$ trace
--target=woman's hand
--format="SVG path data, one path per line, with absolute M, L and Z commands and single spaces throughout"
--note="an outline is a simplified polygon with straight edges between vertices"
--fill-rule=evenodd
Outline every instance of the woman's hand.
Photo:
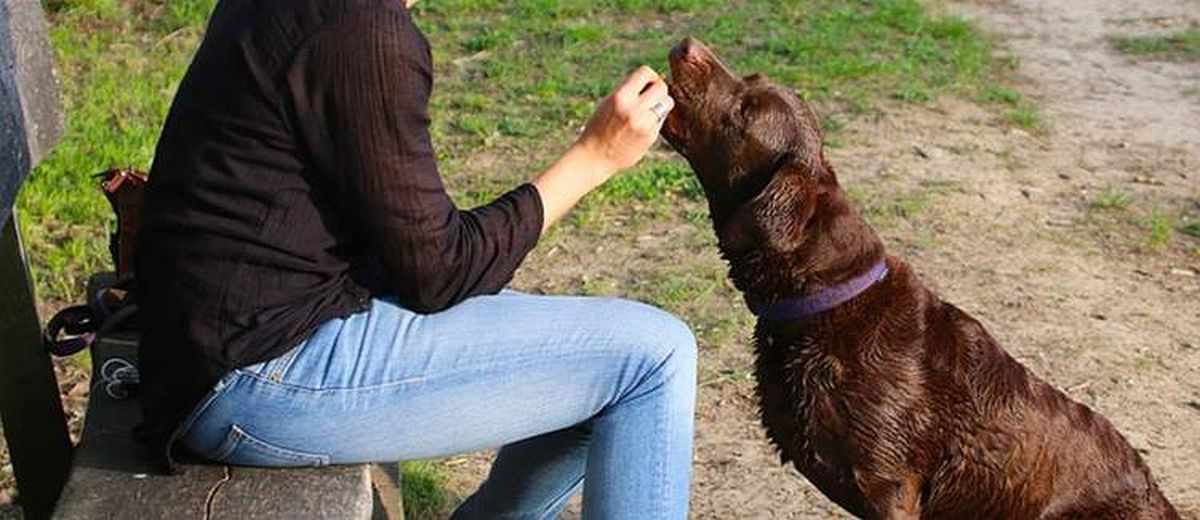
M 633 166 L 642 159 L 656 140 L 667 115 L 674 105 L 665 82 L 657 73 L 644 65 L 629 75 L 612 95 L 602 101 L 579 139 L 563 157 L 533 182 L 541 197 L 544 209 L 543 232 L 547 229 L 577 203 L 581 197 L 607 180 L 618 171 Z
M 578 141 L 577 146 L 590 151 L 598 161 L 606 162 L 614 172 L 631 167 L 641 160 L 656 140 L 665 118 L 674 105 L 665 82 L 655 71 L 645 65 L 630 74 L 612 95 L 601 102 Z

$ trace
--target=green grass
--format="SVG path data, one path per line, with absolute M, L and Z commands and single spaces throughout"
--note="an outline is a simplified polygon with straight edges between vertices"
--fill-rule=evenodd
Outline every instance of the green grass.
M 686 34 L 704 38 L 740 72 L 764 72 L 807 97 L 824 103 L 827 128 L 836 132 L 850 118 L 889 98 L 921 104 L 948 93 L 978 98 L 1004 65 L 992 62 L 989 41 L 963 19 L 932 14 L 915 0 L 816 0 L 808 2 L 739 1 L 734 9 L 716 0 L 432 0 L 418 3 L 416 19 L 432 41 L 439 82 L 430 107 L 435 121 L 431 129 L 445 175 L 457 201 L 466 206 L 481 203 L 531 174 L 569 142 L 597 103 L 630 68 L 645 63 L 665 71 L 667 50 Z M 67 111 L 67 133 L 61 144 L 36 170 L 18 201 L 40 296 L 61 302 L 77 299 L 85 274 L 107 267 L 108 261 L 103 238 L 111 224 L 110 212 L 89 175 L 113 166 L 149 167 L 157 135 L 178 82 L 198 42 L 215 0 L 46 0 Z M 620 204 L 630 200 L 669 206 L 675 198 L 697 200 L 700 191 L 680 161 L 649 164 L 603 188 L 588 204 Z M 502 156 L 502 164 L 482 171 L 469 161 L 483 149 Z M 1015 118 L 1023 125 L 1032 118 L 1025 113 Z M 990 96 L 1013 97 L 1010 93 L 991 92 Z
M 627 200 L 656 201 L 672 195 L 677 195 L 692 200 L 704 200 L 703 190 L 695 176 L 687 165 L 680 161 L 656 161 L 650 160 L 621 175 L 615 177 L 599 188 L 593 199 L 623 201 Z
M 1020 103 L 1017 107 L 1010 110 L 1005 113 L 1005 119 L 1011 124 L 1024 129 L 1034 131 L 1042 129 L 1044 124 L 1040 110 L 1034 105 L 1026 103 Z
M 1000 103 L 1015 106 L 1023 100 L 1023 94 L 1016 90 L 1000 86 L 988 86 L 983 91 L 981 97 L 985 102 Z
M 1200 59 L 1200 29 L 1191 29 L 1164 35 L 1140 36 L 1123 36 L 1110 38 L 1115 49 L 1129 55 L 1171 59 L 1191 60 Z
M 1117 188 L 1109 187 L 1097 195 L 1090 203 L 1090 208 L 1101 210 L 1125 210 L 1131 205 L 1133 200 L 1130 194 Z
M 1026 130 L 1035 131 L 1044 128 L 1044 121 L 1038 107 L 1025 99 L 1022 93 L 1016 90 L 1006 87 L 994 85 L 984 88 L 980 96 L 982 101 L 1008 107 L 1003 113 L 1005 120 L 1010 124 Z
M 906 192 L 884 192 L 873 187 L 863 186 L 851 186 L 846 189 L 849 196 L 854 202 L 864 217 L 871 225 L 881 229 L 887 229 L 895 226 L 898 222 L 914 219 L 927 209 L 931 201 L 932 192 L 924 190 L 917 190 Z
M 1193 237 L 1200 238 L 1200 221 L 1194 221 L 1181 226 L 1180 231 L 1185 234 Z
M 1147 217 L 1143 223 L 1143 227 L 1147 230 L 1147 244 L 1151 250 L 1160 250 L 1167 246 L 1170 241 L 1175 227 L 1176 221 L 1172 216 L 1155 210 Z
M 35 171 L 21 193 L 19 205 L 40 297 L 69 301 L 78 297 L 86 274 L 105 268 L 109 263 L 104 236 L 111 225 L 111 212 L 90 175 L 117 165 L 148 168 L 161 124 L 179 80 L 197 43 L 214 0 L 139 3 L 136 9 L 114 0 L 61 0 L 48 2 L 51 30 L 62 87 L 67 127 L 65 138 Z
M 401 489 L 406 517 L 415 520 L 439 517 L 449 506 L 450 498 L 444 488 L 445 476 L 443 472 L 433 464 L 427 462 L 416 461 L 401 463 L 403 475 L 401 482 Z

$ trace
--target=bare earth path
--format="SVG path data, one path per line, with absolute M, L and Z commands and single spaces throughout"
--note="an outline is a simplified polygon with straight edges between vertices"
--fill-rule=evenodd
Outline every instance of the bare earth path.
M 1176 232 L 1166 245 L 1152 244 L 1147 222 L 1156 215 L 1197 219 L 1200 209 L 1200 63 L 1135 60 L 1118 54 L 1107 41 L 1113 35 L 1179 30 L 1200 22 L 1200 2 L 1193 0 L 1014 0 L 953 6 L 1000 36 L 1002 47 L 1019 59 L 1020 89 L 1035 98 L 1050 127 L 1037 136 L 1007 127 L 998 115 L 967 102 L 947 100 L 930 107 L 891 106 L 876 117 L 852 122 L 831 154 L 843 184 L 859 195 L 893 253 L 902 255 L 946 298 L 979 318 L 1010 352 L 1041 376 L 1111 419 L 1147 459 L 1165 492 L 1187 518 L 1200 518 L 1200 265 L 1200 241 Z M 844 516 L 791 469 L 782 467 L 760 432 L 748 370 L 751 360 L 747 347 L 750 322 L 732 290 L 721 289 L 729 307 L 710 311 L 733 314 L 741 330 L 728 345 L 709 346 L 703 351 L 693 505 L 693 518 L 835 518 Z M 720 270 L 709 230 L 653 229 L 631 248 L 599 249 L 585 238 L 563 240 L 566 253 L 539 251 L 526 273 L 563 262 L 549 256 L 573 253 L 592 274 L 625 271 L 625 277 L 654 276 L 650 263 L 668 261 L 678 253 L 655 250 L 658 242 L 691 243 L 704 265 Z M 459 468 L 453 488 L 466 493 L 483 474 L 486 455 L 449 460 Z M 572 286 L 564 277 L 533 274 L 518 281 L 527 288 L 551 290 Z M 1111 192 L 1130 196 L 1128 208 L 1096 210 L 1093 201 Z

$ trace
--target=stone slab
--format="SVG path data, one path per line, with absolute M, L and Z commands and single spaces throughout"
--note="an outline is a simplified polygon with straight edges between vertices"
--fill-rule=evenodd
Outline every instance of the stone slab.
M 0 0 L 0 225 L 7 221 L 21 184 L 34 166 L 44 157 L 61 137 L 64 129 L 58 86 L 53 67 L 53 52 L 48 39 L 46 21 L 39 0 Z
M 52 509 L 67 474 L 70 462 L 71 448 L 57 385 L 49 356 L 42 346 L 40 325 L 35 306 L 33 289 L 20 241 L 16 217 L 0 223 L 0 415 L 23 507 L 29 520 L 43 518 Z
M 136 399 L 113 400 L 100 386 L 94 386 L 90 395 L 82 438 L 76 449 L 74 465 L 53 518 L 65 520 L 83 520 L 101 518 L 301 519 L 305 518 L 364 519 L 371 518 L 372 496 L 370 476 L 366 465 L 300 469 L 269 469 L 236 467 L 217 464 L 183 464 L 178 475 L 161 475 L 146 450 L 133 439 L 132 430 L 142 417 Z M 108 358 L 121 357 L 136 362 L 137 343 L 135 337 L 113 337 L 93 348 L 93 367 L 101 367 Z M 92 381 L 100 381 L 95 373 Z

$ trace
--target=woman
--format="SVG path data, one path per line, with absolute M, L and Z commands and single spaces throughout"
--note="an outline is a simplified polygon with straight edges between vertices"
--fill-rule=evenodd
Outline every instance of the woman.
M 173 103 L 152 168 L 137 266 L 145 324 L 141 350 L 144 435 L 169 460 L 172 446 L 227 463 L 266 466 L 302 466 L 436 457 L 503 445 L 486 483 L 455 512 L 457 518 L 548 518 L 582 486 L 586 518 L 685 518 L 687 509 L 696 357 L 694 337 L 678 319 L 646 305 L 614 299 L 533 296 L 502 290 L 537 238 L 585 194 L 645 155 L 673 104 L 662 79 L 647 67 L 634 71 L 598 109 L 578 141 L 549 170 L 484 206 L 468 211 L 456 210 L 441 183 L 427 129 L 432 66 L 426 41 L 399 0 L 221 1 Z

